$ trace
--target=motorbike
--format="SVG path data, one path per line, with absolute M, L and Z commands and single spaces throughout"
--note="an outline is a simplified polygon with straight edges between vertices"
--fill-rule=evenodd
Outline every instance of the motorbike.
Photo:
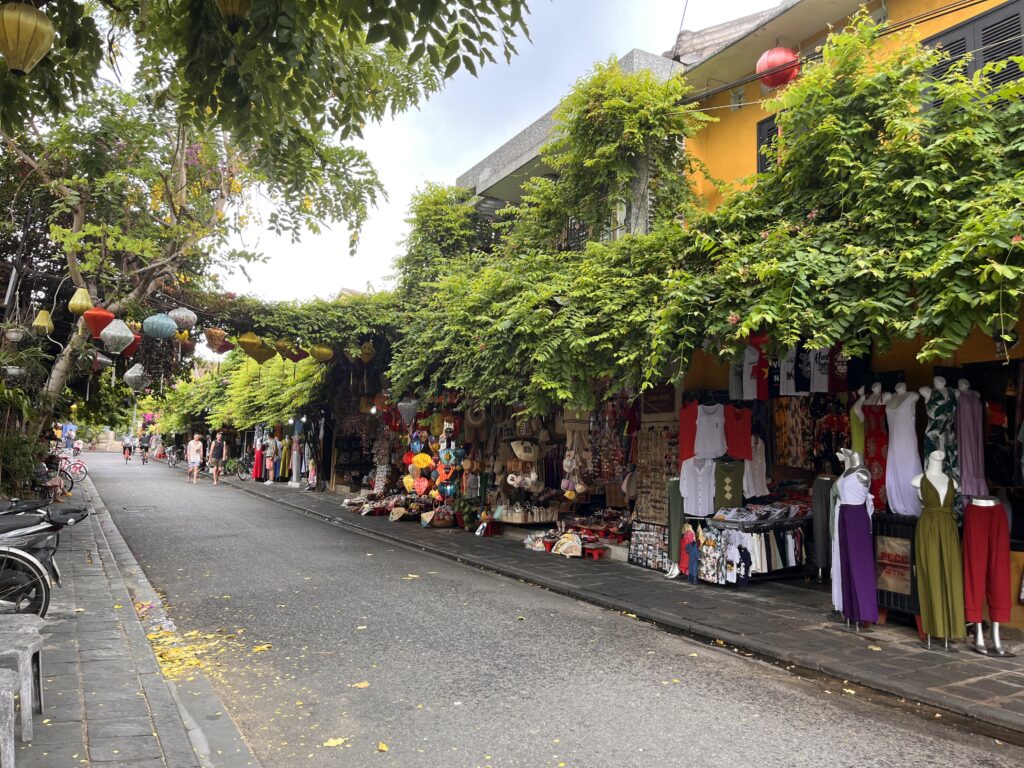
M 61 531 L 82 521 L 92 513 L 85 507 L 72 507 L 52 508 L 42 501 L 14 500 L 9 507 L 0 509 L 0 613 L 29 613 L 44 617 L 49 607 L 52 585 L 61 586 L 61 575 L 54 556 L 58 548 Z

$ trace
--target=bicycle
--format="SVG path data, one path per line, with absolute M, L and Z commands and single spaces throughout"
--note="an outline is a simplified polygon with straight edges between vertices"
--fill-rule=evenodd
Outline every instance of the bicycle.
M 166 462 L 169 468 L 174 468 L 182 458 L 181 453 L 181 449 L 177 446 L 173 446 L 166 451 Z
M 73 482 L 82 482 L 88 475 L 88 469 L 85 463 L 80 459 L 69 458 L 66 454 L 61 454 L 59 472 L 66 473 L 71 478 Z
M 245 480 L 252 477 L 253 467 L 253 456 L 251 452 L 247 451 L 235 461 L 235 474 L 239 480 Z

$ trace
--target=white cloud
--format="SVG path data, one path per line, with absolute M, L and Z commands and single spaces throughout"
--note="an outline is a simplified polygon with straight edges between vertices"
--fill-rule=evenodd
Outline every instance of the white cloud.
M 660 53 L 670 48 L 676 39 L 684 0 L 536 0 L 529 22 L 533 43 L 520 41 L 520 54 L 508 65 L 486 66 L 477 79 L 463 72 L 418 110 L 411 111 L 379 125 L 367 126 L 364 144 L 390 196 L 370 215 L 356 256 L 348 256 L 346 229 L 340 226 L 319 236 L 307 235 L 297 244 L 268 232 L 249 230 L 238 244 L 266 253 L 268 262 L 250 267 L 251 284 L 240 273 L 225 279 L 227 289 L 275 300 L 333 296 L 340 288 L 384 288 L 405 229 L 404 219 L 411 194 L 429 180 L 452 184 L 457 176 L 556 104 L 578 78 L 585 75 L 594 62 L 638 48 Z M 685 27 L 699 29 L 778 4 L 778 0 L 690 0 Z

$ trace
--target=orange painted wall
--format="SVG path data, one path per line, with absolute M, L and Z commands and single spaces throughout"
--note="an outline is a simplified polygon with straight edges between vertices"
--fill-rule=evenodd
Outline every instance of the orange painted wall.
M 771 96 L 772 92 L 757 82 L 745 85 L 743 102 L 752 104 L 735 109 L 730 108 L 731 98 L 728 92 L 712 97 L 700 106 L 718 121 L 710 124 L 686 144 L 689 151 L 705 165 L 711 178 L 723 183 L 726 197 L 730 188 L 740 188 L 757 170 L 757 123 L 772 114 L 759 104 L 753 104 Z M 883 38 L 883 44 L 888 47 L 898 46 L 910 39 L 926 39 L 1003 3 L 1006 0 L 990 0 L 971 7 L 916 26 L 906 32 Z M 898 23 L 948 4 L 949 0 L 888 0 L 889 23 Z M 710 208 L 716 207 L 724 197 L 705 178 L 698 176 L 695 180 L 696 190 Z M 692 85 L 698 89 L 735 79 L 731 77 L 714 78 L 713 60 L 710 68 L 701 68 L 701 82 Z M 801 41 L 801 50 L 806 54 L 824 34 L 823 30 L 812 37 Z M 832 26 L 838 30 L 846 23 L 846 19 L 836 19 Z M 752 58 L 750 70 L 752 75 L 756 61 Z M 878 3 L 868 3 L 869 9 L 876 7 Z

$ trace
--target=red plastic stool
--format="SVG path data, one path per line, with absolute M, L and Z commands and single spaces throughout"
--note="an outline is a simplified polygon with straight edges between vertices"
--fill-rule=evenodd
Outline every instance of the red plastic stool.
M 609 547 L 603 546 L 585 546 L 583 550 L 584 557 L 590 557 L 591 559 L 598 560 L 604 557 L 607 553 Z

